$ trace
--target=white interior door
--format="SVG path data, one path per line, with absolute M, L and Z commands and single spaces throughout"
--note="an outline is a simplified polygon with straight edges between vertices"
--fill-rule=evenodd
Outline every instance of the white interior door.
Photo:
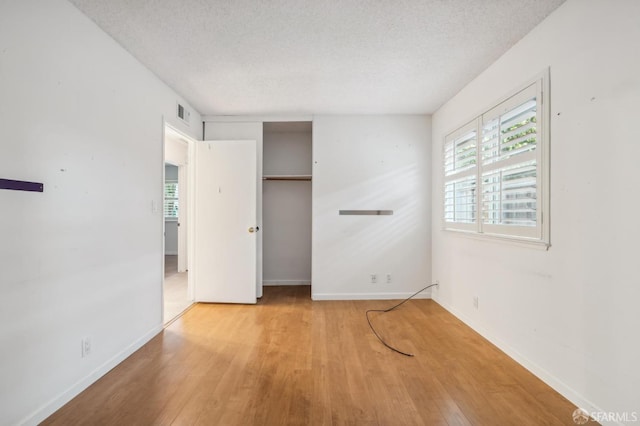
M 197 142 L 195 152 L 195 221 L 194 226 L 195 246 L 193 263 L 196 301 L 203 302 L 246 303 L 256 303 L 257 223 L 256 191 L 258 183 L 256 141 L 213 141 Z

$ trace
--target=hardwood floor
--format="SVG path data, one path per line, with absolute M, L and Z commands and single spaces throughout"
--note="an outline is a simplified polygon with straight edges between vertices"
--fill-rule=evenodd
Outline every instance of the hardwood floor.
M 209 304 L 198 304 L 134 354 L 45 421 L 44 425 L 191 425 L 572 425 L 573 405 L 431 300 L 411 300 L 397 310 L 384 314 L 372 314 L 372 321 L 381 335 L 398 348 L 416 354 L 411 358 L 394 353 L 379 343 L 369 329 L 364 315 L 365 309 L 386 308 L 393 304 L 388 301 L 333 301 L 311 302 L 308 287 L 265 287 L 264 296 L 256 306 Z

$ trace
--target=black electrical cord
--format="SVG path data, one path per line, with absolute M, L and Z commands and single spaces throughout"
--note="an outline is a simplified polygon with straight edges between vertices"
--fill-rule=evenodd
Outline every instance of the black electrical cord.
M 393 347 L 386 343 L 376 331 L 371 323 L 369 316 L 369 312 L 377 312 L 384 313 L 389 312 L 397 308 L 420 293 L 431 287 L 437 286 L 438 282 L 427 286 L 421 289 L 399 303 L 390 308 L 382 310 L 378 309 L 367 310 L 365 313 L 366 318 L 369 325 L 374 334 L 383 345 L 392 350 L 398 353 L 407 356 L 412 357 L 415 355 L 408 353 L 404 352 Z

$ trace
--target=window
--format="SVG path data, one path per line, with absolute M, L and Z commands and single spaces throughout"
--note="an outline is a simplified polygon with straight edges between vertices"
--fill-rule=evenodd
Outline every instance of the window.
M 178 210 L 179 206 L 178 193 L 178 181 L 166 181 L 164 188 L 164 213 L 165 219 L 178 220 Z
M 544 221 L 549 215 L 544 213 L 548 206 L 548 146 L 549 140 L 545 125 L 547 107 L 542 101 L 548 79 L 548 73 L 491 109 L 447 136 L 444 145 L 444 219 L 445 229 L 468 231 L 472 233 L 521 239 L 548 243 L 548 227 Z
M 444 168 L 445 172 L 445 195 L 444 199 L 445 211 L 445 221 L 457 224 L 458 228 L 470 230 L 474 229 L 473 225 L 477 220 L 477 171 L 478 139 L 477 122 L 474 121 L 459 129 L 449 136 L 445 148 Z

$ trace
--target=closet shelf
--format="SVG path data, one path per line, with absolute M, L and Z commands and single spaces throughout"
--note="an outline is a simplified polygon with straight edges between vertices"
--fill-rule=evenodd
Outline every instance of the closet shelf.
M 301 181 L 311 181 L 312 177 L 311 175 L 264 175 L 262 180 L 280 180 Z

